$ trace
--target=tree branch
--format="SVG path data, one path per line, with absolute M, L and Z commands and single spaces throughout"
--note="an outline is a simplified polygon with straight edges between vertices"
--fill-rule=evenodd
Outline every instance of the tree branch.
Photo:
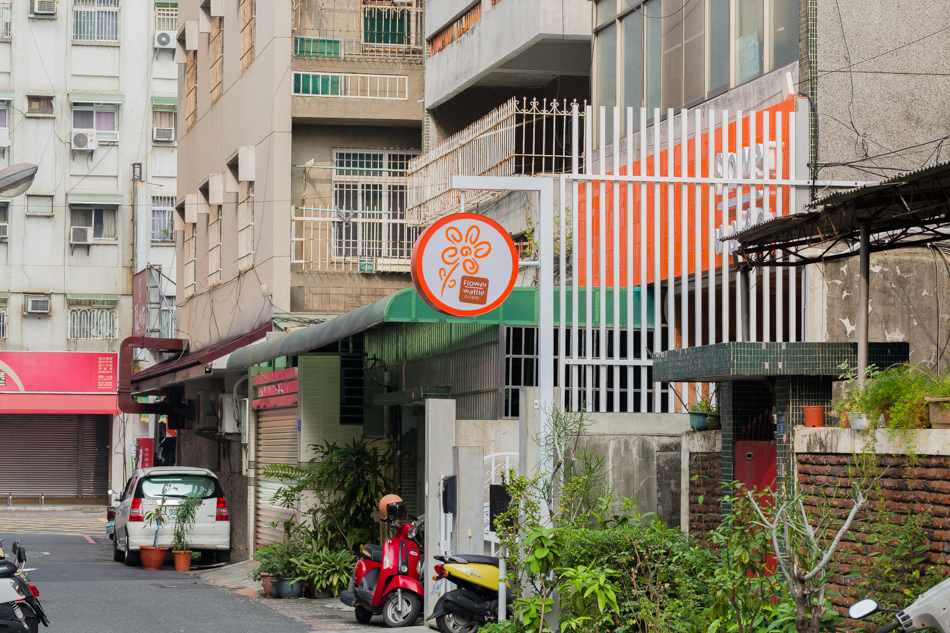
M 855 488 L 856 494 L 853 506 L 845 522 L 839 530 L 829 548 L 821 560 L 815 568 L 804 576 L 803 580 L 807 582 L 811 580 L 816 576 L 827 566 L 842 537 L 848 530 L 856 515 L 867 501 L 863 493 L 859 488 Z

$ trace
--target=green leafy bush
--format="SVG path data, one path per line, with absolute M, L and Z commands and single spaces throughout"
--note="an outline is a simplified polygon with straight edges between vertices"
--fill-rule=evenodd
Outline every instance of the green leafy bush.
M 311 548 L 292 559 L 299 573 L 297 580 L 312 582 L 316 591 L 329 591 L 333 596 L 337 596 L 346 585 L 352 573 L 355 562 L 355 556 L 349 551 L 344 549 L 333 551 L 326 547 L 317 547 L 316 541 L 312 541 Z
M 278 578 L 296 578 L 298 574 L 295 558 L 302 553 L 302 545 L 296 541 L 291 541 L 286 543 L 269 545 L 261 548 L 254 553 L 253 559 L 260 564 L 251 574 L 252 580 L 261 581 L 261 574 L 266 573 L 272 574 Z

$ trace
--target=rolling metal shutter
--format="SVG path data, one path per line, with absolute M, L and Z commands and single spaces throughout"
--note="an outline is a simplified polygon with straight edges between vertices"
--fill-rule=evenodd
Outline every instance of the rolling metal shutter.
M 281 464 L 294 465 L 298 464 L 298 410 L 296 406 L 291 408 L 263 410 L 258 412 L 257 422 L 256 445 L 257 493 L 255 519 L 256 539 L 255 544 L 258 548 L 269 544 L 283 542 L 283 532 L 281 527 L 274 528 L 269 525 L 270 522 L 284 519 L 292 515 L 290 511 L 274 505 L 272 499 L 274 494 L 282 485 L 281 480 L 265 478 L 260 475 L 263 468 L 271 464 Z
M 49 498 L 105 497 L 108 485 L 109 416 L 99 415 L 72 416 L 66 415 L 0 415 L 0 463 L 0 495 L 36 497 L 42 494 Z

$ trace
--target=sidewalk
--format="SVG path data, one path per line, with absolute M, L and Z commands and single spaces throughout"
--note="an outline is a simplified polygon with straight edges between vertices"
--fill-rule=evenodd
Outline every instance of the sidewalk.
M 261 584 L 252 580 L 250 575 L 257 566 L 256 561 L 246 561 L 199 571 L 198 576 L 207 583 L 223 587 L 252 599 L 260 600 L 266 605 L 281 614 L 311 626 L 314 631 L 327 631 L 361 633 L 372 631 L 380 632 L 389 630 L 381 616 L 375 616 L 368 625 L 361 625 L 355 621 L 353 609 L 342 604 L 338 598 L 318 599 L 264 599 Z M 419 625 L 400 628 L 407 633 L 429 633 L 429 629 L 419 619 Z

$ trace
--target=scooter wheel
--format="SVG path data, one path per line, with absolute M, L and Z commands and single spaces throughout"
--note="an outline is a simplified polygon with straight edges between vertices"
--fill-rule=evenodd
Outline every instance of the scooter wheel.
M 38 633 L 39 625 L 38 618 L 34 617 L 26 617 L 26 623 L 28 627 L 30 633 Z
M 392 590 L 387 596 L 383 608 L 383 614 L 385 622 L 389 627 L 394 628 L 413 625 L 419 617 L 422 607 L 420 597 L 409 590 Z
M 372 618 L 373 614 L 372 612 L 362 607 L 358 606 L 355 609 L 355 617 L 358 623 L 363 624 L 369 623 Z
M 478 621 L 473 618 L 465 616 L 461 614 L 452 614 L 450 613 L 437 617 L 436 622 L 440 633 L 472 633 L 478 629 L 479 625 Z

